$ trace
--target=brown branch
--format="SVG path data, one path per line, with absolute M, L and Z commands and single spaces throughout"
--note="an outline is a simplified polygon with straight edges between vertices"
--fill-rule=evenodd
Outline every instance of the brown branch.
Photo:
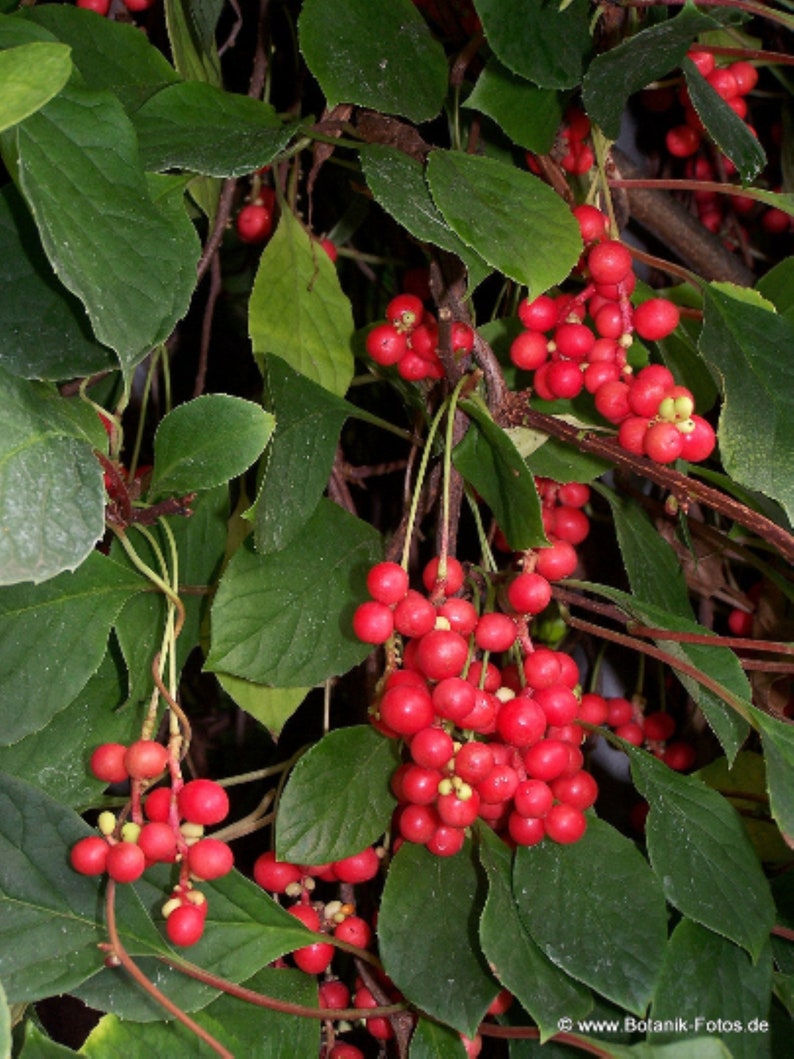
M 215 253 L 211 259 L 211 271 L 210 286 L 202 320 L 199 361 L 194 387 L 193 396 L 198 397 L 203 393 L 206 382 L 209 352 L 215 307 L 222 288 L 221 271 L 219 256 Z

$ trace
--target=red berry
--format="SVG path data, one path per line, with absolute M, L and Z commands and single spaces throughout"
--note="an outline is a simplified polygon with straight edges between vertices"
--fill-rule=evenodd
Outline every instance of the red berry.
M 201 839 L 188 848 L 188 864 L 192 874 L 203 880 L 210 881 L 222 877 L 230 872 L 234 865 L 234 856 L 228 844 L 218 839 L 209 837 Z
M 392 562 L 381 562 L 371 568 L 367 576 L 367 589 L 374 600 L 387 605 L 397 604 L 406 595 L 409 585 L 408 573 L 399 564 Z
M 189 822 L 205 825 L 213 825 L 222 822 L 229 813 L 229 798 L 224 788 L 214 781 L 206 779 L 195 779 L 185 784 L 179 792 L 177 800 L 181 816 Z
M 576 207 L 572 212 L 579 224 L 583 242 L 587 244 L 603 239 L 607 231 L 608 217 L 594 206 L 583 204 Z
M 455 754 L 454 765 L 455 774 L 465 782 L 471 784 L 475 784 L 485 779 L 490 774 L 495 762 L 493 750 L 489 744 L 472 741 L 463 745 Z
M 450 677 L 459 676 L 467 660 L 469 652 L 468 641 L 452 630 L 434 629 L 420 639 L 416 653 L 416 660 L 419 670 L 430 680 L 438 681 Z
M 548 360 L 548 341 L 544 334 L 537 331 L 529 330 L 518 335 L 513 341 L 510 348 L 510 358 L 512 363 L 521 370 L 534 371 L 542 366 Z
M 556 328 L 553 339 L 558 353 L 562 356 L 578 361 L 585 360 L 595 344 L 596 339 L 591 329 L 584 324 L 566 322 Z
M 321 974 L 325 972 L 332 962 L 335 947 L 329 942 L 316 942 L 292 951 L 292 958 L 299 969 L 309 974 Z
M 542 738 L 547 725 L 547 718 L 540 704 L 532 698 L 517 696 L 502 705 L 496 717 L 497 732 L 504 741 L 520 748 L 531 746 Z
M 152 863 L 159 862 L 171 863 L 175 861 L 177 852 L 177 841 L 175 833 L 167 822 L 148 822 L 142 826 L 137 842 L 143 851 L 147 861 Z
M 382 366 L 392 366 L 402 359 L 408 351 L 406 335 L 397 331 L 393 325 L 385 323 L 375 326 L 368 334 L 365 341 L 365 347 L 368 354 L 374 361 Z
M 753 626 L 753 615 L 746 611 L 737 608 L 733 608 L 728 615 L 727 623 L 730 631 L 734 636 L 741 637 L 748 637 L 752 634 Z
M 429 692 L 425 686 L 399 685 L 387 689 L 381 699 L 378 709 L 381 720 L 394 732 L 402 736 L 410 736 L 432 725 L 434 718 L 433 703 Z
M 363 949 L 367 949 L 372 939 L 372 931 L 368 923 L 361 917 L 350 915 L 334 928 L 334 934 L 335 938 Z
M 478 619 L 478 615 L 474 605 L 467 600 L 456 598 L 451 598 L 444 601 L 437 609 L 437 615 L 446 618 L 453 630 L 464 636 L 470 635 L 476 627 Z
M 423 320 L 424 308 L 421 300 L 413 294 L 407 293 L 401 293 L 393 298 L 387 306 L 385 316 L 391 325 L 401 331 L 411 331 Z
M 644 735 L 647 740 L 658 741 L 665 741 L 669 739 L 675 731 L 676 725 L 675 721 L 669 713 L 662 711 L 656 711 L 645 716 L 643 724 Z
M 432 592 L 438 584 L 443 584 L 443 591 L 445 596 L 453 596 L 462 588 L 464 580 L 464 570 L 459 561 L 449 555 L 446 560 L 446 573 L 443 579 L 439 578 L 440 559 L 436 557 L 430 560 L 424 568 L 422 575 L 423 584 L 428 592 Z
M 108 850 L 106 864 L 106 870 L 109 876 L 117 882 L 124 883 L 134 882 L 142 875 L 146 865 L 146 860 L 144 852 L 137 844 L 132 842 L 123 841 L 111 846 Z
M 572 576 L 578 564 L 578 557 L 572 544 L 565 540 L 556 540 L 548 547 L 537 549 L 536 572 L 550 581 L 556 581 Z
M 167 937 L 173 944 L 184 947 L 192 945 L 198 942 L 203 934 L 206 917 L 206 913 L 201 906 L 188 903 L 175 908 L 166 919 L 165 929 Z
M 395 607 L 393 613 L 394 628 L 403 636 L 414 638 L 423 636 L 434 628 L 436 617 L 436 610 L 427 598 L 417 591 L 409 589 L 405 596 Z
M 385 643 L 394 632 L 394 617 L 391 609 L 384 603 L 374 600 L 370 600 L 359 605 L 354 612 L 352 622 L 353 631 L 357 638 L 364 643 L 375 645 Z
M 716 446 L 716 435 L 710 424 L 699 415 L 693 414 L 689 419 L 694 425 L 694 429 L 682 434 L 683 444 L 681 456 L 690 462 L 699 462 L 708 458 Z
M 491 652 L 500 652 L 507 651 L 512 646 L 516 639 L 518 631 L 514 620 L 507 615 L 497 612 L 482 614 L 475 630 L 475 642 L 480 649 Z
M 543 818 L 523 816 L 516 811 L 509 813 L 507 824 L 509 837 L 518 845 L 530 847 L 539 844 L 545 836 L 546 832 Z
M 370 846 L 358 853 L 333 863 L 332 867 L 338 879 L 343 882 L 352 883 L 359 883 L 367 881 L 375 877 L 380 869 L 380 860 L 374 848 Z
M 532 778 L 520 782 L 516 788 L 513 798 L 514 809 L 519 815 L 530 818 L 542 818 L 547 814 L 555 801 L 551 789 L 545 781 L 536 778 Z
M 429 768 L 442 768 L 452 757 L 454 753 L 454 744 L 451 736 L 441 728 L 433 727 L 428 727 L 417 732 L 410 741 L 410 753 L 414 762 Z
M 476 703 L 476 692 L 471 683 L 459 677 L 450 677 L 440 681 L 432 690 L 432 701 L 435 712 L 443 719 L 452 721 L 457 724 L 463 721 L 474 708 Z
M 695 763 L 696 755 L 695 749 L 691 744 L 683 742 L 675 742 L 668 744 L 662 756 L 662 761 L 675 771 L 685 771 L 690 768 Z
M 546 375 L 546 381 L 549 389 L 556 399 L 573 399 L 584 389 L 584 374 L 577 364 L 570 360 L 560 360 L 549 363 Z
M 611 422 L 617 424 L 631 414 L 631 408 L 629 404 L 629 394 L 630 390 L 628 384 L 622 381 L 611 381 L 603 384 L 594 394 L 594 400 L 596 408 L 601 415 Z
M 694 64 L 703 78 L 706 77 L 715 69 L 715 60 L 714 56 L 711 52 L 699 50 L 694 47 L 687 52 L 687 56 Z
M 470 789 L 468 798 L 464 799 L 460 797 L 456 791 L 444 794 L 439 794 L 436 804 L 436 810 L 443 824 L 453 827 L 465 828 L 471 825 L 477 817 L 480 803 L 480 796 L 476 790 Z
M 539 614 L 546 608 L 551 600 L 552 592 L 551 586 L 548 580 L 540 574 L 533 572 L 526 572 L 518 575 L 509 585 L 507 594 L 509 604 L 517 614 Z
M 271 234 L 273 226 L 273 217 L 271 209 L 260 203 L 252 203 L 243 207 L 238 214 L 236 220 L 236 228 L 239 238 L 244 242 L 254 244 L 265 241 Z
M 743 96 L 750 92 L 757 84 L 759 77 L 758 70 L 751 63 L 744 61 L 737 61 L 729 66 L 728 69 L 735 79 L 739 93 Z
M 580 768 L 573 775 L 565 776 L 555 779 L 551 784 L 551 790 L 555 798 L 560 802 L 582 811 L 593 806 L 598 796 L 598 786 L 591 774 Z
M 668 151 L 672 156 L 682 158 L 691 156 L 699 149 L 701 141 L 701 134 L 688 125 L 684 124 L 673 127 L 666 133 L 665 144 Z
M 558 316 L 558 308 L 553 298 L 545 294 L 530 301 L 528 298 L 523 299 L 518 305 L 518 315 L 521 322 L 529 331 L 544 332 L 555 326 Z
M 548 782 L 557 778 L 567 769 L 569 761 L 568 750 L 568 744 L 559 740 L 546 738 L 539 741 L 525 751 L 523 758 L 524 764 L 528 774 L 533 779 Z M 521 815 L 530 815 L 525 813 Z
M 682 434 L 673 423 L 663 421 L 651 424 L 645 434 L 644 439 L 644 454 L 655 461 L 663 464 L 673 462 L 682 456 L 684 443 Z
M 172 796 L 172 792 L 170 787 L 159 787 L 147 794 L 144 803 L 144 810 L 145 814 L 150 821 L 165 823 L 169 822 Z
M 89 876 L 103 874 L 106 869 L 107 857 L 110 847 L 106 839 L 98 835 L 93 835 L 80 839 L 70 850 L 70 862 L 73 869 L 81 874 Z
M 425 844 L 432 838 L 440 824 L 439 816 L 430 805 L 408 804 L 401 810 L 398 821 L 398 828 L 401 836 L 408 841 L 419 844 Z
M 465 833 L 463 829 L 447 825 L 440 824 L 433 835 L 426 844 L 426 848 L 436 856 L 454 856 L 459 852 L 465 842 Z
M 616 728 L 629 722 L 633 719 L 634 710 L 631 702 L 623 697 L 611 697 L 606 700 L 607 712 L 606 722 L 611 727 Z
M 90 768 L 96 778 L 106 783 L 120 783 L 126 781 L 129 777 L 124 761 L 127 747 L 121 744 L 113 743 L 107 743 L 99 746 L 93 751 L 90 761 Z
M 581 839 L 586 831 L 587 822 L 583 812 L 575 807 L 562 803 L 553 806 L 543 821 L 547 837 L 560 844 L 571 844 Z
M 632 259 L 629 251 L 624 244 L 616 240 L 606 240 L 594 246 L 588 255 L 587 264 L 593 281 L 598 284 L 618 284 L 632 271 Z
M 110 0 L 76 0 L 76 6 L 84 9 L 91 10 L 104 17 L 107 15 L 110 5 Z
M 129 775 L 135 779 L 151 779 L 160 775 L 167 766 L 169 755 L 167 748 L 163 745 L 153 740 L 139 740 L 130 745 L 124 756 L 124 764 Z
M 639 336 L 646 340 L 659 340 L 666 337 L 673 332 L 678 325 L 680 318 L 679 310 L 672 302 L 663 298 L 651 298 L 643 303 L 634 310 L 633 319 L 634 328 Z

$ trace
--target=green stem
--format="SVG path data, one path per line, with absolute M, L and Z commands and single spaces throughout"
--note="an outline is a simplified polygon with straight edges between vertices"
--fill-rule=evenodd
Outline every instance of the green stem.
M 408 570 L 410 549 L 419 501 L 432 449 L 432 443 L 438 430 L 447 406 L 447 402 L 443 402 L 433 419 L 429 428 L 422 457 L 418 471 L 416 484 L 413 492 L 406 529 L 406 533 L 401 564 L 405 570 Z

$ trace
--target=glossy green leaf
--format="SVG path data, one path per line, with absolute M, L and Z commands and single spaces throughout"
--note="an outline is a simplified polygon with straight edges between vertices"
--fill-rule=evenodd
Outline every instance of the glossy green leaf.
M 767 164 L 766 154 L 758 138 L 751 133 L 745 121 L 740 118 L 699 72 L 690 59 L 683 59 L 683 68 L 690 99 L 699 117 L 720 150 L 736 167 L 743 183 L 749 183 Z
M 755 961 L 766 942 L 775 917 L 773 901 L 758 858 L 736 811 L 725 798 L 695 778 L 676 773 L 650 754 L 635 748 L 629 748 L 632 776 L 638 790 L 651 807 L 645 828 L 649 859 L 669 902 L 687 917 L 720 934 L 747 949 Z
M 512 855 L 508 847 L 487 828 L 483 827 L 480 832 L 479 856 L 488 877 L 488 893 L 480 922 L 480 941 L 489 965 L 501 983 L 510 990 L 538 1025 L 542 1043 L 558 1032 L 560 1018 L 583 1018 L 592 1007 L 592 997 L 586 987 L 565 973 L 547 958 L 528 934 L 519 916 L 511 888 Z
M 71 75 L 72 67 L 69 48 L 62 44 L 53 42 L 33 42 L 0 51 L 0 82 L 3 86 L 3 93 L 0 99 L 0 132 L 25 119 L 39 109 L 61 90 Z
M 0 1055 L 7 1056 L 11 1056 L 11 1045 L 12 1041 L 11 1034 L 12 1027 L 11 1022 L 11 1013 L 7 1001 L 5 991 L 0 982 Z
M 666 905 L 659 883 L 635 845 L 606 823 L 591 816 L 584 838 L 571 845 L 559 845 L 546 841 L 535 847 L 520 847 L 516 850 L 513 883 L 516 902 L 522 919 L 531 937 L 550 960 L 572 977 L 587 984 L 612 1001 L 639 1015 L 644 1011 L 653 994 L 663 958 L 666 941 Z
M 68 864 L 68 850 L 75 841 L 92 832 L 73 811 L 20 778 L 0 774 L 0 976 L 11 1003 L 30 1001 L 73 989 L 103 966 L 103 956 L 97 945 L 106 939 L 98 879 L 76 874 Z M 131 954 L 164 951 L 164 947 L 133 891 L 122 887 L 117 898 L 119 931 L 125 946 Z
M 64 573 L 39 585 L 21 584 L 0 590 L 0 681 L 4 688 L 4 719 L 0 739 L 2 745 L 11 744 L 48 724 L 52 717 L 72 702 L 99 666 L 104 656 L 111 624 L 126 600 L 148 584 L 139 575 L 131 574 L 96 551 L 73 573 Z
M 222 81 L 219 56 L 215 38 L 215 26 L 219 13 L 215 4 L 204 2 L 195 3 L 190 0 L 165 0 L 166 25 L 176 68 L 188 81 L 203 82 L 219 87 Z
M 72 1059 L 75 1053 L 72 1049 L 67 1048 L 48 1037 L 33 1021 L 27 1020 L 24 1025 L 24 1043 L 18 1059 Z
M 275 417 L 275 431 L 264 460 L 257 501 L 246 517 L 253 519 L 256 549 L 263 553 L 278 550 L 286 545 L 310 517 L 327 486 L 338 444 L 340 431 L 345 421 L 356 409 L 292 368 L 279 357 L 265 356 L 263 366 L 267 406 Z
M 391 114 L 398 114 L 418 123 L 434 118 L 440 111 L 446 91 L 448 70 L 443 48 L 431 35 L 427 25 L 410 0 L 392 0 L 387 4 L 374 5 L 366 0 L 305 0 L 298 23 L 300 47 L 308 66 L 323 90 L 329 107 L 342 103 L 350 103 Z
M 0 586 L 28 581 L 43 582 L 66 570 L 74 570 L 88 557 L 104 531 L 104 492 L 101 470 L 90 444 L 97 437 L 87 428 L 83 429 L 67 410 L 68 401 L 60 397 L 53 386 L 22 381 L 0 367 L 0 525 Z M 91 412 L 87 418 L 97 424 Z
M 531 82 L 513 73 L 492 57 L 478 78 L 473 90 L 465 102 L 465 107 L 475 109 L 493 119 L 515 144 L 536 153 L 545 154 L 551 149 L 563 115 L 563 105 L 557 91 L 537 87 Z
M 179 76 L 164 56 L 135 24 L 94 17 L 94 13 L 72 5 L 46 4 L 24 8 L 24 18 L 70 47 L 72 60 L 87 87 L 98 90 L 107 90 L 115 94 L 128 112 L 134 112 L 147 98 L 167 85 L 180 81 Z
M 323 499 L 310 520 L 283 550 L 262 556 L 241 548 L 232 559 L 221 581 L 212 610 L 212 644 L 205 668 L 277 687 L 308 687 L 345 671 L 364 659 L 371 649 L 357 640 L 352 631 L 353 601 L 366 599 L 365 581 L 368 569 L 383 557 L 378 532 L 329 501 Z
M 711 284 L 706 291 L 704 325 L 701 337 L 700 349 L 722 389 L 724 400 L 721 410 L 718 433 L 721 459 L 727 473 L 741 484 L 760 491 L 780 502 L 791 520 L 794 514 L 794 367 L 789 352 L 794 344 L 794 324 L 756 301 L 752 304 L 741 289 L 725 284 Z
M 460 1034 L 446 1026 L 426 1018 L 419 1017 L 411 1037 L 410 1048 L 411 1059 L 465 1059 L 466 1053 Z
M 669 1029 L 651 1030 L 649 1038 L 654 1044 L 678 1039 L 687 1040 L 700 1033 L 715 1032 L 722 1036 L 734 1059 L 756 1059 L 762 1051 L 766 1034 L 759 1030 L 759 1022 L 768 1024 L 772 979 L 771 950 L 767 939 L 754 962 L 741 948 L 720 936 L 685 918 L 673 931 L 651 1010 L 652 1022 L 668 1025 Z M 748 1028 L 754 1023 L 756 1028 L 747 1032 L 737 1031 L 737 1026 Z M 686 1023 L 686 1030 L 675 1031 L 682 1022 Z
M 554 438 L 550 438 L 540 447 L 535 449 L 525 458 L 534 475 L 551 478 L 558 482 L 592 482 L 611 469 L 611 463 L 590 454 L 578 452 L 575 448 Z M 520 446 L 520 441 L 516 439 L 516 444 Z
M 93 747 L 103 742 L 130 743 L 140 736 L 141 716 L 134 710 L 119 710 L 127 695 L 123 667 L 113 652 L 107 652 L 98 668 L 72 702 L 54 716 L 44 728 L 30 734 L 11 745 L 0 747 L 0 771 L 26 780 L 62 803 L 79 810 L 95 801 L 107 785 L 95 778 L 88 768 L 88 761 Z M 90 741 L 85 737 L 90 731 Z
M 654 81 L 663 77 L 680 65 L 697 34 L 718 25 L 713 18 L 688 5 L 679 15 L 666 21 L 643 30 L 600 54 L 591 63 L 583 81 L 583 95 L 586 111 L 610 139 L 618 139 L 621 117 L 629 97 Z
M 789 723 L 770 716 L 762 711 L 756 710 L 753 714 L 761 734 L 766 763 L 767 781 L 772 814 L 788 844 L 794 848 L 794 731 Z
M 320 1020 L 306 1018 L 298 1018 L 230 996 L 222 996 L 194 1015 L 195 1021 L 234 1055 L 262 1055 L 265 1047 L 267 1059 L 288 1059 L 315 1054 L 319 1049 Z M 80 1055 L 95 1059 L 124 1059 L 145 1049 L 152 1055 L 190 1055 L 202 1053 L 192 1032 L 177 1021 L 162 1021 L 142 1025 L 107 1014 L 91 1032 L 80 1051 Z M 318 1004 L 316 981 L 296 970 L 264 968 L 243 983 L 245 988 L 275 999 L 312 1008 Z
M 469 287 L 474 288 L 490 271 L 485 262 L 471 247 L 466 245 L 451 228 L 432 199 L 425 177 L 424 166 L 405 152 L 383 145 L 371 144 L 360 150 L 360 158 L 368 186 L 379 205 L 416 238 L 445 250 L 459 257 L 469 272 Z
M 794 322 L 794 257 L 787 257 L 771 268 L 757 283 L 756 288 L 763 297 L 774 304 L 777 311 L 788 320 Z
M 398 850 L 392 861 L 383 894 L 378 921 L 380 952 L 386 972 L 409 1001 L 432 1017 L 472 1037 L 498 990 L 498 985 L 488 970 L 477 940 L 477 922 L 483 899 L 483 882 L 474 859 L 471 843 L 467 842 L 462 851 L 452 857 L 436 857 L 424 847 L 406 842 Z M 406 931 L 411 933 L 406 944 Z
M 243 710 L 267 728 L 276 737 L 286 722 L 303 702 L 311 688 L 275 688 L 218 672 L 216 676 L 222 688 L 234 701 Z
M 540 503 L 532 474 L 507 433 L 493 421 L 484 405 L 480 401 L 468 400 L 460 405 L 470 418 L 467 433 L 454 450 L 452 456 L 455 467 L 490 507 L 497 522 L 513 549 L 523 550 L 547 543 L 542 521 Z
M 746 830 L 757 856 L 768 871 L 783 866 L 791 862 L 791 850 L 784 840 L 779 829 L 769 814 L 766 775 L 766 763 L 763 753 L 748 750 L 739 751 L 732 766 L 728 767 L 727 758 L 720 757 L 699 769 L 694 775 L 727 798 L 740 815 L 741 821 Z
M 310 865 L 322 864 L 354 855 L 373 843 L 387 830 L 396 803 L 388 782 L 398 763 L 395 742 L 385 738 L 368 724 L 329 732 L 298 760 L 291 773 L 280 802 L 277 831 L 277 852 L 279 859 Z
M 147 101 L 136 113 L 133 118 L 140 145 L 142 163 L 147 170 L 158 171 L 182 169 L 220 177 L 242 176 L 268 164 L 285 147 L 295 130 L 295 126 L 282 121 L 271 106 L 259 100 L 226 92 L 209 84 L 190 82 L 167 87 Z
M 13 185 L 9 184 L 0 191 L 0 287 L 5 293 L 0 302 L 0 327 L 4 336 L 0 364 L 14 374 L 24 378 L 55 379 L 83 376 L 114 368 L 113 354 L 94 339 L 85 310 L 79 300 L 67 291 L 57 279 L 41 246 L 37 229 L 23 200 Z
M 569 88 L 580 83 L 583 63 L 591 47 L 589 24 L 590 6 L 583 0 L 574 0 L 567 4 L 548 3 L 543 0 L 475 0 L 475 7 L 482 21 L 487 41 L 501 62 L 512 71 L 544 88 Z
M 98 340 L 116 351 L 127 374 L 152 346 L 165 339 L 186 310 L 193 291 L 199 248 L 196 233 L 186 214 L 177 220 L 173 212 L 154 201 L 138 159 L 134 131 L 118 100 L 109 93 L 94 91 L 72 81 L 59 95 L 18 127 L 20 186 L 36 218 L 45 251 L 61 282 L 84 303 Z
M 240 475 L 259 457 L 270 437 L 274 426 L 274 417 L 255 403 L 225 394 L 218 393 L 205 395 L 176 407 L 160 422 L 154 440 L 154 466 L 151 487 L 152 498 L 172 494 L 184 494 L 214 487 Z
M 452 229 L 490 265 L 528 288 L 530 297 L 535 297 L 567 276 L 581 254 L 581 239 L 577 222 L 561 198 L 547 185 L 531 174 L 496 159 L 453 151 L 434 150 L 428 160 L 427 177 L 435 203 Z M 538 246 L 546 248 L 542 255 L 537 253 Z
M 255 354 L 273 353 L 282 358 L 293 368 L 338 396 L 344 395 L 353 376 L 353 358 L 351 343 L 354 330 L 350 303 L 342 291 L 334 265 L 293 214 L 285 209 L 277 228 L 262 255 L 249 302 L 249 331 Z

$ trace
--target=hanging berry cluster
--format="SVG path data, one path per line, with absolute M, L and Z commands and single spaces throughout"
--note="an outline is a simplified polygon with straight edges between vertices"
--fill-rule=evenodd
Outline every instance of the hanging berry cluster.
M 437 319 L 425 309 L 421 300 L 413 294 L 403 292 L 391 300 L 386 309 L 386 322 L 377 325 L 367 334 L 366 351 L 375 362 L 384 367 L 394 366 L 401 377 L 407 381 L 417 382 L 427 379 L 436 380 L 444 378 L 444 370 L 438 354 L 439 329 Z M 460 359 L 472 352 L 474 341 L 474 332 L 465 322 L 454 322 L 451 326 L 450 340 L 453 354 Z
M 128 746 L 112 743 L 99 745 L 93 752 L 90 763 L 91 771 L 97 779 L 109 784 L 131 783 L 130 819 L 124 820 L 109 811 L 102 812 L 98 819 L 99 834 L 82 838 L 71 848 L 70 861 L 73 869 L 84 875 L 106 875 L 117 883 L 137 882 L 147 868 L 157 863 L 179 863 L 179 877 L 162 910 L 166 933 L 172 944 L 192 945 L 202 937 L 208 906 L 204 894 L 194 888 L 194 882 L 214 880 L 228 874 L 234 866 L 234 856 L 229 845 L 220 839 L 204 835 L 204 827 L 221 823 L 229 813 L 229 799 L 224 788 L 213 780 L 199 778 L 184 783 L 178 766 L 167 747 L 152 739 L 141 739 Z M 142 792 L 168 768 L 172 784 L 154 788 L 142 799 Z
M 598 791 L 595 780 L 585 770 L 581 745 L 586 733 L 579 724 L 579 671 L 570 655 L 531 643 L 529 624 L 551 602 L 551 581 L 571 574 L 577 562 L 574 546 L 561 535 L 549 547 L 525 552 L 509 576 L 496 575 L 485 594 L 489 605 L 480 611 L 463 595 L 465 571 L 455 558 L 433 559 L 423 570 L 424 593 L 410 588 L 407 572 L 395 562 L 379 563 L 369 571 L 367 583 L 371 599 L 359 605 L 352 624 L 362 642 L 386 645 L 391 660 L 371 712 L 371 721 L 384 735 L 404 741 L 405 759 L 391 778 L 392 789 L 399 802 L 395 828 L 400 839 L 420 843 L 436 855 L 451 856 L 462 848 L 466 829 L 479 817 L 512 844 L 534 845 L 546 838 L 562 843 L 576 842 L 586 832 L 585 810 L 594 804 Z M 589 528 L 581 506 L 587 499 L 586 486 L 573 491 L 570 505 L 547 483 L 546 517 L 566 526 L 564 509 L 577 510 L 576 527 L 561 530 L 579 541 Z
M 708 457 L 715 447 L 715 434 L 708 421 L 696 414 L 694 397 L 687 388 L 677 385 L 671 372 L 662 365 L 648 365 L 635 374 L 626 357 L 635 333 L 645 340 L 657 341 L 670 335 L 679 324 L 679 310 L 666 298 L 651 298 L 634 308 L 630 299 L 636 283 L 630 252 L 622 242 L 607 238 L 607 217 L 594 207 L 583 205 L 574 209 L 586 248 L 579 268 L 586 278 L 586 286 L 577 294 L 544 295 L 519 303 L 518 316 L 525 329 L 514 339 L 509 354 L 515 367 L 534 372 L 533 388 L 539 399 L 575 399 L 584 390 L 592 394 L 597 411 L 618 428 L 618 441 L 624 449 L 666 464 L 681 457 L 695 463 Z

